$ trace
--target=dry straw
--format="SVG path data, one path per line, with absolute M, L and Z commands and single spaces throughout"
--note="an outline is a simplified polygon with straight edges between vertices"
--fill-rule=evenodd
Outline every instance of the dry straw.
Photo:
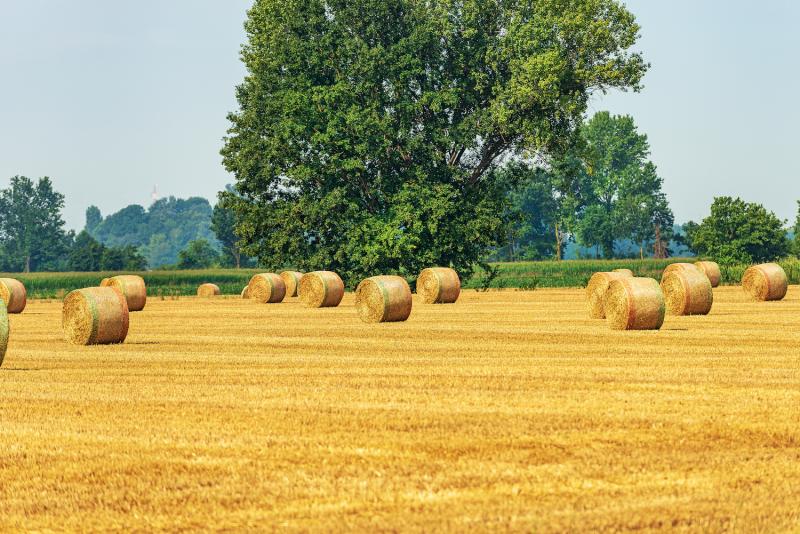
M 105 278 L 101 283 L 101 287 L 110 287 L 121 292 L 126 299 L 129 311 L 132 312 L 143 310 L 146 304 L 147 296 L 146 285 L 144 280 L 141 276 L 133 275 L 120 275 L 109 278 Z
M 630 269 L 624 268 L 620 268 L 618 269 L 614 269 L 612 272 L 620 273 L 630 277 L 633 277 L 634 275 L 633 271 Z
M 664 322 L 665 312 L 665 301 L 661 288 L 655 279 L 649 278 L 624 277 L 611 282 L 605 298 L 605 312 L 609 328 L 616 330 L 659 330 Z
M 699 261 L 695 263 L 696 267 L 705 273 L 709 280 L 713 289 L 719 286 L 721 281 L 721 271 L 719 266 L 716 262 L 708 261 Z
M 342 299 L 344 294 L 344 284 L 338 274 L 330 271 L 317 271 L 304 274 L 300 281 L 298 293 L 300 300 L 304 306 L 309 308 L 330 307 L 338 306 Z
M 440 267 L 422 269 L 416 282 L 416 291 L 425 304 L 446 303 L 455 303 L 459 297 L 461 288 L 461 284 L 460 279 L 456 271 L 450 268 Z
M 18 280 L 10 278 L 0 278 L 0 298 L 6 305 L 7 313 L 15 314 L 22 313 L 26 306 L 27 300 L 27 293 L 24 284 Z
M 750 267 L 746 270 L 742 279 L 742 285 L 745 291 L 753 300 L 760 301 L 774 301 L 783 299 L 788 291 L 788 279 L 786 273 L 780 265 L 773 263 L 769 263 Z
M 279 274 L 284 283 L 286 287 L 286 297 L 297 297 L 298 295 L 299 284 L 303 274 L 302 272 L 294 271 L 284 271 Z
M 220 295 L 221 293 L 220 289 L 216 284 L 206 283 L 199 286 L 197 290 L 197 295 L 200 297 L 212 297 Z
M 682 271 L 687 270 L 693 272 L 699 271 L 698 267 L 694 264 L 690 263 L 672 263 L 666 267 L 662 273 L 662 282 L 666 275 L 676 271 Z
M 713 302 L 713 292 L 709 278 L 700 270 L 677 269 L 663 276 L 661 284 L 664 296 L 667 314 L 680 316 L 687 315 L 706 315 L 710 312 Z
M 126 300 L 120 292 L 110 287 L 93 287 L 70 292 L 66 297 L 63 304 L 62 321 L 63 330 L 68 341 L 77 345 L 84 345 L 122 343 L 127 336 L 129 324 L 129 312 Z
M 279 275 L 272 273 L 261 273 L 253 276 L 248 285 L 248 294 L 250 299 L 260 303 L 279 303 L 284 299 L 286 292 L 286 287 L 282 279 Z
M 412 294 L 408 284 L 404 278 L 397 276 L 375 276 L 363 280 L 357 287 L 355 297 L 355 305 L 360 318 L 367 323 L 393 322 L 404 321 L 409 317 L 412 307 Z
M 605 319 L 604 306 L 604 301 L 606 292 L 611 282 L 623 278 L 629 278 L 633 276 L 623 272 L 596 272 L 590 279 L 586 288 L 589 316 L 594 319 Z
M 242 289 L 241 296 L 244 299 L 249 299 L 249 284 Z
M 4 301 L 0 301 L 0 365 L 1 367 L 7 350 L 10 331 L 7 309 Z

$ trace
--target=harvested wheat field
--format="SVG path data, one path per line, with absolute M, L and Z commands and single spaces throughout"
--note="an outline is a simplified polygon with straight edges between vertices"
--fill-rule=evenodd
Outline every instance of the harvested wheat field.
M 524 530 L 540 532 L 574 530 L 796 530 L 800 525 L 800 290 L 793 285 L 784 301 L 751 303 L 741 288 L 717 288 L 710 316 L 667 317 L 661 331 L 611 331 L 603 320 L 587 319 L 584 290 L 464 292 L 454 306 L 424 306 L 416 299 L 407 322 L 366 325 L 359 318 L 349 293 L 338 308 L 307 309 L 296 300 L 263 307 L 242 298 L 149 300 L 145 312 L 130 315 L 130 331 L 125 345 L 83 347 L 66 344 L 61 334 L 61 303 L 31 300 L 23 314 L 10 317 L 12 337 L 0 375 L 0 530 L 294 529 L 299 530 Z

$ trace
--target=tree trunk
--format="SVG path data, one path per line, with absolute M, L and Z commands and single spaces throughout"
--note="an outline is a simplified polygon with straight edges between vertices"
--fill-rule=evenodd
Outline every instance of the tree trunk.
M 559 229 L 559 225 L 557 222 L 555 225 L 556 248 L 556 258 L 557 262 L 562 260 L 561 249 L 561 235 Z
M 25 265 L 24 272 L 26 273 L 30 273 L 31 257 L 30 255 L 27 255 L 25 259 Z
M 241 268 L 240 263 L 241 254 L 237 247 L 234 250 L 234 255 L 236 267 L 236 269 L 240 269 Z
M 644 252 L 643 254 L 644 247 L 644 243 L 640 244 L 640 259 L 643 260 L 644 258 Z

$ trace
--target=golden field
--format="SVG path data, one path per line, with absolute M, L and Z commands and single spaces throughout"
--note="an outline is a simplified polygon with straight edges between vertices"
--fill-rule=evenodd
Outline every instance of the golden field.
M 749 303 L 740 288 L 717 289 L 710 317 L 669 317 L 660 332 L 615 332 L 586 317 L 583 290 L 464 292 L 456 305 L 424 306 L 417 299 L 406 323 L 365 325 L 358 320 L 350 293 L 339 308 L 307 310 L 295 301 L 263 306 L 236 298 L 149 300 L 144 312 L 132 314 L 129 338 L 123 346 L 77 347 L 62 341 L 59 302 L 31 301 L 23 315 L 11 316 L 12 338 L 0 375 L 0 530 L 263 530 L 524 530 L 540 532 L 573 530 L 800 531 L 800 288 L 793 286 L 783 302 Z

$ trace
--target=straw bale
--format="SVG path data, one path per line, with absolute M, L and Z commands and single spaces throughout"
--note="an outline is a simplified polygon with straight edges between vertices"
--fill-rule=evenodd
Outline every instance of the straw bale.
M 62 325 L 67 341 L 77 345 L 84 345 L 122 343 L 127 336 L 129 325 L 129 312 L 126 299 L 119 291 L 109 287 L 92 287 L 73 291 L 68 294 L 63 303 L 62 320 Z
M 606 292 L 611 282 L 620 278 L 631 277 L 627 273 L 621 272 L 596 272 L 590 279 L 586 288 L 587 300 L 589 316 L 594 319 L 605 319 L 604 306 L 604 300 Z
M 212 297 L 217 296 L 221 294 L 220 288 L 215 284 L 210 283 L 206 283 L 199 286 L 196 294 L 200 297 Z
M 15 314 L 22 313 L 26 306 L 27 302 L 27 294 L 25 286 L 21 281 L 11 278 L 0 278 L 0 298 L 6 305 L 7 313 Z
M 624 277 L 611 282 L 605 298 L 605 312 L 609 328 L 616 330 L 659 330 L 663 324 L 665 315 L 665 301 L 661 288 L 655 279 L 649 278 Z
M 363 280 L 357 287 L 355 297 L 355 305 L 362 322 L 371 323 L 405 321 L 410 315 L 412 307 L 412 296 L 410 288 L 405 279 L 399 276 L 375 276 Z
M 745 272 L 742 281 L 742 286 L 746 293 L 755 301 L 773 301 L 782 300 L 785 296 L 788 290 L 788 279 L 786 273 L 780 265 L 773 263 L 767 263 L 748 268 Z
M 338 274 L 330 271 L 315 271 L 303 275 L 300 281 L 298 292 L 300 300 L 304 306 L 309 308 L 332 307 L 338 306 L 342 299 L 344 294 L 344 284 Z
M 286 287 L 286 297 L 297 297 L 298 293 L 299 283 L 303 275 L 303 272 L 293 271 L 284 271 L 279 274 L 284 283 Z
M 425 304 L 451 303 L 455 303 L 459 297 L 461 289 L 461 284 L 460 279 L 456 271 L 450 268 L 444 267 L 435 267 L 422 270 L 416 282 L 416 292 L 422 299 Z
M 721 281 L 721 271 L 719 266 L 716 262 L 708 261 L 699 261 L 695 263 L 695 266 L 704 272 L 708 278 L 713 289 L 719 286 Z
M 143 310 L 146 304 L 147 296 L 146 285 L 144 280 L 141 276 L 135 275 L 120 275 L 109 278 L 105 278 L 101 283 L 101 287 L 110 287 L 121 292 L 126 299 L 129 311 L 132 312 Z
M 284 299 L 286 292 L 286 287 L 282 279 L 279 275 L 272 273 L 261 273 L 253 276 L 248 285 L 248 293 L 250 299 L 260 303 L 279 303 Z
M 700 270 L 676 269 L 662 277 L 661 287 L 664 294 L 667 313 L 671 315 L 681 316 L 686 315 L 707 315 L 711 310 L 713 303 L 713 292 L 709 278 Z

